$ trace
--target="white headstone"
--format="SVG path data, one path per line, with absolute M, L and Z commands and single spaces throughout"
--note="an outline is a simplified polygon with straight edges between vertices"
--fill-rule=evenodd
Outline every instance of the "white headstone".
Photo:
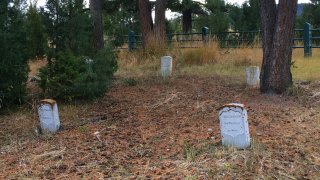
M 167 79 L 166 78 L 171 76 L 172 74 L 172 57 L 170 56 L 165 56 L 161 57 L 161 72 L 163 79 Z
M 41 129 L 47 131 L 51 132 L 55 132 L 59 130 L 60 126 L 60 123 L 58 109 L 56 101 L 55 101 L 51 99 L 45 99 L 41 101 L 39 106 L 38 108 L 38 112 L 40 120 Z
M 232 103 L 230 104 L 224 105 L 224 106 L 220 108 L 219 115 L 220 125 L 222 140 L 222 144 L 226 146 L 232 146 L 239 149 L 244 149 L 250 146 L 250 137 L 248 124 L 247 117 L 247 112 L 243 105 L 244 104 Z
M 247 85 L 251 87 L 259 87 L 260 80 L 259 76 L 260 78 L 260 71 L 258 66 L 249 66 L 251 67 L 247 67 L 246 69 Z

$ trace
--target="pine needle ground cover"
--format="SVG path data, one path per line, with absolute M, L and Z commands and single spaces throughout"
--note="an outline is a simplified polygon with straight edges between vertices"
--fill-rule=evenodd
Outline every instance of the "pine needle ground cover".
M 1 143 L 0 154 L 0 178 L 6 179 L 19 178 L 83 178 L 153 179 L 157 178 L 180 179 L 223 179 L 244 178 L 315 179 L 320 176 L 319 137 L 320 112 L 319 83 L 317 79 L 307 83 L 297 83 L 298 88 L 294 89 L 291 94 L 275 95 L 263 95 L 256 89 L 250 89 L 245 86 L 244 76 L 227 72 L 243 72 L 246 65 L 257 65 L 254 58 L 251 63 L 238 66 L 231 57 L 242 57 L 232 52 L 221 51 L 221 60 L 214 64 L 196 65 L 187 65 L 176 63 L 176 75 L 169 81 L 164 82 L 158 73 L 159 61 L 131 64 L 119 61 L 119 69 L 115 76 L 114 86 L 102 98 L 87 102 L 58 103 L 62 128 L 57 134 L 42 134 L 37 131 L 38 121 L 36 101 L 0 117 L 4 128 L 0 132 Z M 252 139 L 252 147 L 246 150 L 238 150 L 221 146 L 221 141 L 217 109 L 222 105 L 234 101 L 239 101 L 247 105 L 249 126 Z M 224 73 L 205 71 L 209 66 L 230 67 Z M 306 59 L 298 59 L 294 54 L 294 61 L 305 63 Z M 176 60 L 182 56 L 175 56 Z

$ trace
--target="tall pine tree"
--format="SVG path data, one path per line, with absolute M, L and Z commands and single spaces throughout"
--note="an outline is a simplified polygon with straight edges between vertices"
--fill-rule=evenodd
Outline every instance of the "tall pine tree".
M 26 25 L 27 37 L 28 50 L 31 55 L 32 58 L 39 58 L 44 57 L 47 44 L 47 41 L 45 32 L 45 28 L 43 22 L 42 17 L 36 6 L 38 5 L 36 3 L 32 4 L 32 2 L 29 6 L 27 13 Z

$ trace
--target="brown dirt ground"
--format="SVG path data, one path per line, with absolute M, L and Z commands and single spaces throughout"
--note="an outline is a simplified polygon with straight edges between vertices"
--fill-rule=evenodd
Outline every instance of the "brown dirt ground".
M 20 134 L 16 143 L 2 144 L 0 151 L 0 179 L 42 178 L 49 179 L 101 179 L 105 178 L 116 179 L 252 179 L 262 178 L 281 179 L 316 179 L 320 177 L 320 116 L 316 101 L 311 102 L 308 98 L 318 95 L 308 90 L 306 98 L 283 95 L 263 95 L 259 91 L 247 88 L 242 81 L 231 80 L 225 77 L 204 77 L 183 75 L 164 83 L 159 77 L 139 78 L 136 86 L 128 86 L 119 79 L 114 87 L 108 92 L 104 98 L 72 108 L 71 105 L 61 105 L 60 116 L 62 124 L 62 130 L 54 135 L 48 134 L 40 134 L 24 137 Z M 236 101 L 245 103 L 248 111 L 250 132 L 252 139 L 252 147 L 246 150 L 238 150 L 221 146 L 219 125 L 217 109 L 224 104 Z M 315 89 L 318 85 L 307 85 L 309 89 Z M 8 130 L 1 133 L 12 133 Z M 77 111 L 70 115 L 69 111 Z M 208 133 L 209 128 L 214 130 Z

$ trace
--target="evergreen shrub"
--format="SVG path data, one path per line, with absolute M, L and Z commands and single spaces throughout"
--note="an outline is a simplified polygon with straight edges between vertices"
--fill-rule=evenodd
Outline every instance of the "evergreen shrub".
M 27 62 L 29 55 L 26 49 L 26 34 L 24 26 L 24 20 L 22 10 L 17 6 L 9 6 L 8 1 L 1 1 L 0 6 L 0 70 L 0 110 L 4 109 L 17 104 L 21 104 L 25 99 L 26 93 L 26 83 L 28 75 L 28 66 Z M 17 1 L 15 5 L 20 5 Z
M 81 56 L 76 56 L 69 50 L 60 52 L 56 57 L 52 63 L 51 68 L 47 66 L 39 70 L 39 76 L 41 79 L 39 82 L 39 86 L 43 89 L 46 95 L 52 98 L 57 98 L 66 100 L 83 99 L 90 99 L 104 95 L 104 94 L 107 89 L 111 85 L 113 74 L 117 69 L 117 65 L 116 56 L 111 47 L 107 47 L 96 54 L 93 59 L 87 57 Z

